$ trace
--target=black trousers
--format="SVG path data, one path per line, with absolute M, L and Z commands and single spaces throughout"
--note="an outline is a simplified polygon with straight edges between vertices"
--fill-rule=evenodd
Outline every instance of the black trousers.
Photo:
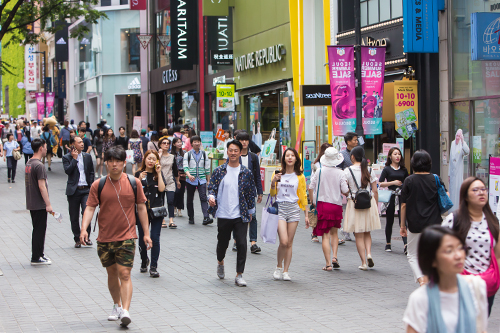
M 80 224 L 80 213 L 83 217 L 83 214 L 86 208 L 86 204 L 89 194 L 89 188 L 85 189 L 77 189 L 73 195 L 67 196 L 69 211 L 69 215 L 71 223 L 71 227 L 74 237 L 75 244 L 80 240 L 80 231 L 81 233 Z M 89 237 L 91 232 L 91 227 L 89 223 L 87 230 Z
M 24 154 L 25 162 L 26 165 L 28 161 L 31 157 L 32 159 L 33 154 Z
M 186 181 L 180 181 L 181 185 L 181 188 L 176 188 L 174 199 L 174 207 L 181 210 L 184 210 L 184 197 L 186 186 Z
M 44 256 L 44 247 L 45 239 L 47 224 L 47 218 L 48 214 L 45 209 L 40 210 L 30 210 L 30 216 L 31 214 L 33 228 L 32 235 L 32 261 L 35 261 Z
M 391 243 L 392 231 L 395 215 L 395 195 L 391 195 L 390 202 L 388 207 L 386 211 L 386 228 L 385 226 L 386 241 L 389 245 Z M 406 246 L 407 242 L 407 237 L 403 237 L 403 242 Z M 401 202 L 399 202 L 399 215 L 401 211 Z M 400 223 L 400 216 L 399 218 L 399 225 Z
M 204 218 L 209 218 L 208 210 L 207 191 L 207 184 L 193 185 L 186 183 L 187 195 L 187 206 L 188 216 L 190 220 L 194 218 L 194 207 L 193 203 L 195 190 L 198 190 L 202 211 Z
M 169 218 L 174 218 L 175 213 L 174 208 L 174 202 L 175 192 L 173 191 L 164 191 L 164 194 L 166 198 L 167 207 L 169 215 Z
M 241 218 L 231 219 L 217 218 L 218 230 L 218 235 L 217 237 L 218 241 L 216 250 L 217 254 L 217 260 L 220 262 L 224 260 L 231 236 L 232 232 L 236 242 L 237 250 L 237 254 L 236 273 L 243 273 L 245 267 L 247 251 L 247 237 L 248 223 L 244 223 Z
M 69 148 L 70 144 L 70 141 L 63 140 L 62 143 L 63 155 L 65 155 L 68 151 L 69 150 L 65 147 L 68 146 Z

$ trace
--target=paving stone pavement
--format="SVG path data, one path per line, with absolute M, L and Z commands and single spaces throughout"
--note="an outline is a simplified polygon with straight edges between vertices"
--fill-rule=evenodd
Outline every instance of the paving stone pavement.
M 136 250 L 136 263 L 132 275 L 134 290 L 130 312 L 132 322 L 127 331 L 134 332 L 271 332 L 403 332 L 402 318 L 409 294 L 416 288 L 411 271 L 404 255 L 401 241 L 393 240 L 393 253 L 384 252 L 385 238 L 383 230 L 374 231 L 372 253 L 376 268 L 366 272 L 358 270 L 359 260 L 354 241 L 339 247 L 340 270 L 326 273 L 321 269 L 325 264 L 320 244 L 310 242 L 310 230 L 306 230 L 302 220 L 296 234 L 290 271 L 292 282 L 272 281 L 272 273 L 276 265 L 277 245 L 258 243 L 262 248 L 261 254 L 256 255 L 249 252 L 244 276 L 248 284 L 246 288 L 237 288 L 233 281 L 236 254 L 228 249 L 226 260 L 226 280 L 219 280 L 216 275 L 216 225 L 201 226 L 202 212 L 197 208 L 195 217 L 196 225 L 189 225 L 186 216 L 176 219 L 178 230 L 162 229 L 159 269 L 160 279 L 151 279 L 148 274 L 139 273 L 140 258 Z M 113 332 L 123 330 L 116 322 L 108 322 L 107 317 L 113 305 L 107 287 L 107 276 L 97 257 L 96 245 L 75 250 L 68 216 L 65 192 L 66 177 L 60 159 L 55 159 L 49 177 L 49 190 L 53 209 L 65 215 L 61 224 L 49 215 L 45 251 L 54 263 L 49 266 L 30 266 L 32 228 L 29 212 L 25 209 L 24 158 L 18 165 L 16 184 L 7 184 L 5 162 L 0 162 L 0 267 L 4 275 L 0 277 L 0 332 Z M 500 316 L 495 304 L 490 320 L 489 331 L 498 331 Z M 393 235 L 396 239 L 398 231 L 395 226 Z M 94 233 L 90 238 L 96 243 Z M 260 219 L 261 204 L 258 209 Z

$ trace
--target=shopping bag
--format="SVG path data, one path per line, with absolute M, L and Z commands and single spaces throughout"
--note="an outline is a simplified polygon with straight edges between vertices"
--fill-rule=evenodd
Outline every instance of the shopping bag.
M 277 233 L 279 216 L 274 214 L 272 214 L 267 211 L 267 207 L 262 208 L 261 229 L 261 237 L 264 243 L 275 244 L 276 242 Z
M 390 199 L 392 195 L 392 191 L 388 190 L 382 190 L 378 191 L 378 202 L 385 203 L 391 202 L 390 201 Z
M 126 150 L 126 162 L 132 164 L 134 164 L 134 151 L 132 150 Z

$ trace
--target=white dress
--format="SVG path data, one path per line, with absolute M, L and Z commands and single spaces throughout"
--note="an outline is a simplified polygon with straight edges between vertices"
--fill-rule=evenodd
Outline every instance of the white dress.
M 449 173 L 450 181 L 449 188 L 450 198 L 452 201 L 454 206 L 453 206 L 452 210 L 457 209 L 459 204 L 460 187 L 463 181 L 464 169 L 464 164 L 463 157 L 468 155 L 470 151 L 469 147 L 463 140 L 457 145 L 455 140 L 451 143 L 450 152 L 450 158 Z

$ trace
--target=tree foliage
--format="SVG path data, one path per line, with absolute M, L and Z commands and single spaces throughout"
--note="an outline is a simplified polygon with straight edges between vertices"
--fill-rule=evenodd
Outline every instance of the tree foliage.
M 15 32 L 8 42 L 1 45 L 7 48 L 9 43 L 35 44 L 43 37 L 44 32 L 53 33 L 63 28 L 62 24 L 55 26 L 52 22 L 68 20 L 73 21 L 81 17 L 88 23 L 97 23 L 99 18 L 103 17 L 106 18 L 106 14 L 93 8 L 99 3 L 99 0 L 1 0 L 0 7 L 0 43 L 7 33 Z M 89 31 L 88 25 L 80 25 L 72 30 L 70 37 L 80 39 Z M 36 22 L 40 27 L 36 34 L 33 28 Z

